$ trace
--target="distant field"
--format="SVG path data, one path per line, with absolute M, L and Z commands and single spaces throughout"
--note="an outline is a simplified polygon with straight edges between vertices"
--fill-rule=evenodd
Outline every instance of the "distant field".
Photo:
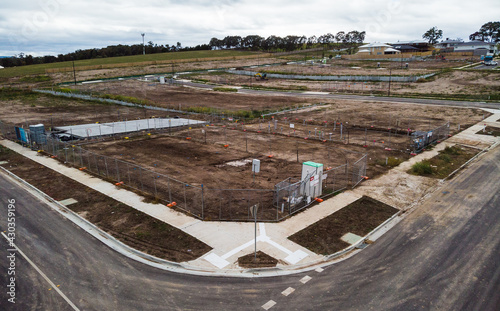
M 86 60 L 81 60 L 75 61 L 75 67 L 105 65 L 127 63 L 134 63 L 154 61 L 162 61 L 204 58 L 227 57 L 243 56 L 255 54 L 255 52 L 247 52 L 228 50 L 216 51 L 198 51 L 180 52 L 162 53 L 146 55 L 125 56 L 119 57 L 102 58 Z M 65 62 L 14 67 L 5 68 L 0 70 L 0 78 L 6 78 L 30 75 L 36 75 L 45 74 L 45 69 L 72 67 L 72 62 Z

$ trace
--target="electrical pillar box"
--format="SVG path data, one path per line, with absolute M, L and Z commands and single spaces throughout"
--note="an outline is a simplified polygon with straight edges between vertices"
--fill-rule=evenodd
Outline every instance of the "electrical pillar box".
M 312 162 L 303 162 L 302 175 L 302 180 L 308 178 L 308 182 L 304 190 L 306 196 L 315 198 L 322 195 L 322 188 L 323 168 L 323 164 Z

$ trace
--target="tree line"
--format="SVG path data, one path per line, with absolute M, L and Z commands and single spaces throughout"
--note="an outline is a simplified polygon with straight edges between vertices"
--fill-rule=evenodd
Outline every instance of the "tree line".
M 238 36 L 227 36 L 222 39 L 212 38 L 208 44 L 197 45 L 193 47 L 185 47 L 179 42 L 175 45 L 161 45 L 155 44 L 151 41 L 144 45 L 145 53 L 149 54 L 185 51 L 229 49 L 276 52 L 283 51 L 291 51 L 304 48 L 308 48 L 320 46 L 331 46 L 336 43 L 339 48 L 346 48 L 350 53 L 357 44 L 363 43 L 365 36 L 365 32 L 351 31 L 346 33 L 341 31 L 334 35 L 330 33 L 325 34 L 318 37 L 314 36 L 308 37 L 291 35 L 284 37 L 275 36 L 273 35 L 266 38 L 256 35 L 249 35 L 244 37 Z M 80 49 L 71 53 L 36 57 L 22 53 L 8 58 L 0 58 L 0 65 L 4 67 L 9 67 L 70 61 L 123 56 L 140 55 L 143 53 L 143 44 L 135 44 L 133 45 L 113 45 L 102 48 L 84 49 Z
M 56 56 L 51 55 L 38 57 L 21 53 L 12 57 L 4 58 L 0 58 L 0 65 L 4 67 L 22 66 L 27 65 L 52 63 L 77 60 L 81 60 L 112 57 L 139 55 L 143 54 L 143 47 L 146 54 L 162 53 L 184 51 L 205 50 L 209 50 L 212 48 L 206 44 L 199 45 L 192 47 L 182 47 L 182 44 L 178 41 L 176 45 L 158 45 L 150 41 L 143 46 L 142 44 L 128 45 L 113 45 L 102 48 L 84 49 L 79 49 L 74 52 L 65 54 L 60 54 Z
M 469 35 L 469 41 L 481 41 L 485 42 L 496 43 L 500 42 L 500 22 L 488 22 L 482 25 L 479 30 Z M 439 42 L 438 40 L 443 37 L 443 31 L 434 26 L 422 35 L 422 38 L 426 39 L 431 44 L 435 44 Z M 463 41 L 460 38 L 459 41 Z
M 314 35 L 310 37 L 291 35 L 285 37 L 281 37 L 272 35 L 266 38 L 256 35 L 250 35 L 245 37 L 237 36 L 227 36 L 223 39 L 213 38 L 210 40 L 209 45 L 212 49 L 241 49 L 269 51 L 291 51 L 304 48 L 309 48 L 320 45 L 327 45 L 331 46 L 335 44 L 341 48 L 348 48 L 357 44 L 363 43 L 366 34 L 365 32 L 353 31 L 347 32 L 341 31 L 335 34 L 328 33 L 318 37 Z

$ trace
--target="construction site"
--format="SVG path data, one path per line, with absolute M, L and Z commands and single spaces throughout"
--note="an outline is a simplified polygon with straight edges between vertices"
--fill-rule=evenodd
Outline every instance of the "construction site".
M 67 164 L 101 177 L 121 187 L 136 191 L 152 201 L 165 205 L 203 220 L 236 221 L 280 221 L 344 190 L 354 188 L 367 179 L 376 177 L 390 169 L 395 162 L 400 163 L 421 152 L 428 146 L 441 142 L 459 130 L 484 117 L 482 112 L 471 109 L 423 106 L 409 108 L 402 105 L 396 108 L 380 103 L 363 103 L 330 102 L 300 105 L 253 119 L 247 119 L 236 116 L 215 114 L 188 114 L 181 112 L 149 112 L 141 108 L 127 108 L 127 113 L 116 114 L 114 110 L 99 108 L 102 112 L 93 111 L 77 104 L 73 107 L 78 118 L 93 122 L 70 125 L 63 119 L 56 119 L 35 109 L 14 123 L 4 121 L 1 127 L 3 133 Z M 47 124 L 47 130 L 37 138 L 28 130 L 24 137 L 15 131 L 21 132 L 32 124 Z M 127 116 L 126 120 L 112 121 L 118 116 Z M 371 110 L 360 108 L 369 105 Z

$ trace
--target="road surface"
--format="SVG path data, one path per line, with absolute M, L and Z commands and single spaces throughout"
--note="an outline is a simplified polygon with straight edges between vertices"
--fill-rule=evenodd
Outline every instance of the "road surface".
M 392 97 L 386 96 L 353 95 L 343 94 L 334 94 L 323 92 L 296 92 L 274 91 L 257 90 L 241 88 L 242 89 L 238 89 L 238 93 L 243 94 L 270 96 L 277 96 L 296 97 L 309 98 L 332 99 L 366 101 L 375 101 L 393 103 L 402 103 L 417 104 L 434 105 L 479 108 L 500 109 L 500 103 L 490 102 L 464 101 L 417 98 Z M 191 82 L 176 81 L 176 83 L 192 87 L 207 89 L 212 89 L 217 86 Z
M 16 304 L 8 303 L 6 294 L 9 247 L 5 239 L 0 241 L 0 310 L 72 310 L 71 303 L 81 310 L 264 310 L 262 306 L 277 310 L 500 310 L 500 146 L 486 154 L 463 173 L 449 182 L 379 240 L 348 260 L 325 268 L 323 272 L 313 271 L 290 276 L 250 279 L 194 276 L 166 272 L 125 258 L 102 244 L 0 174 L 0 195 L 2 207 L 0 215 L 0 230 L 7 230 L 7 199 L 15 199 L 16 246 L 57 286 L 59 293 L 20 254 L 16 253 Z

